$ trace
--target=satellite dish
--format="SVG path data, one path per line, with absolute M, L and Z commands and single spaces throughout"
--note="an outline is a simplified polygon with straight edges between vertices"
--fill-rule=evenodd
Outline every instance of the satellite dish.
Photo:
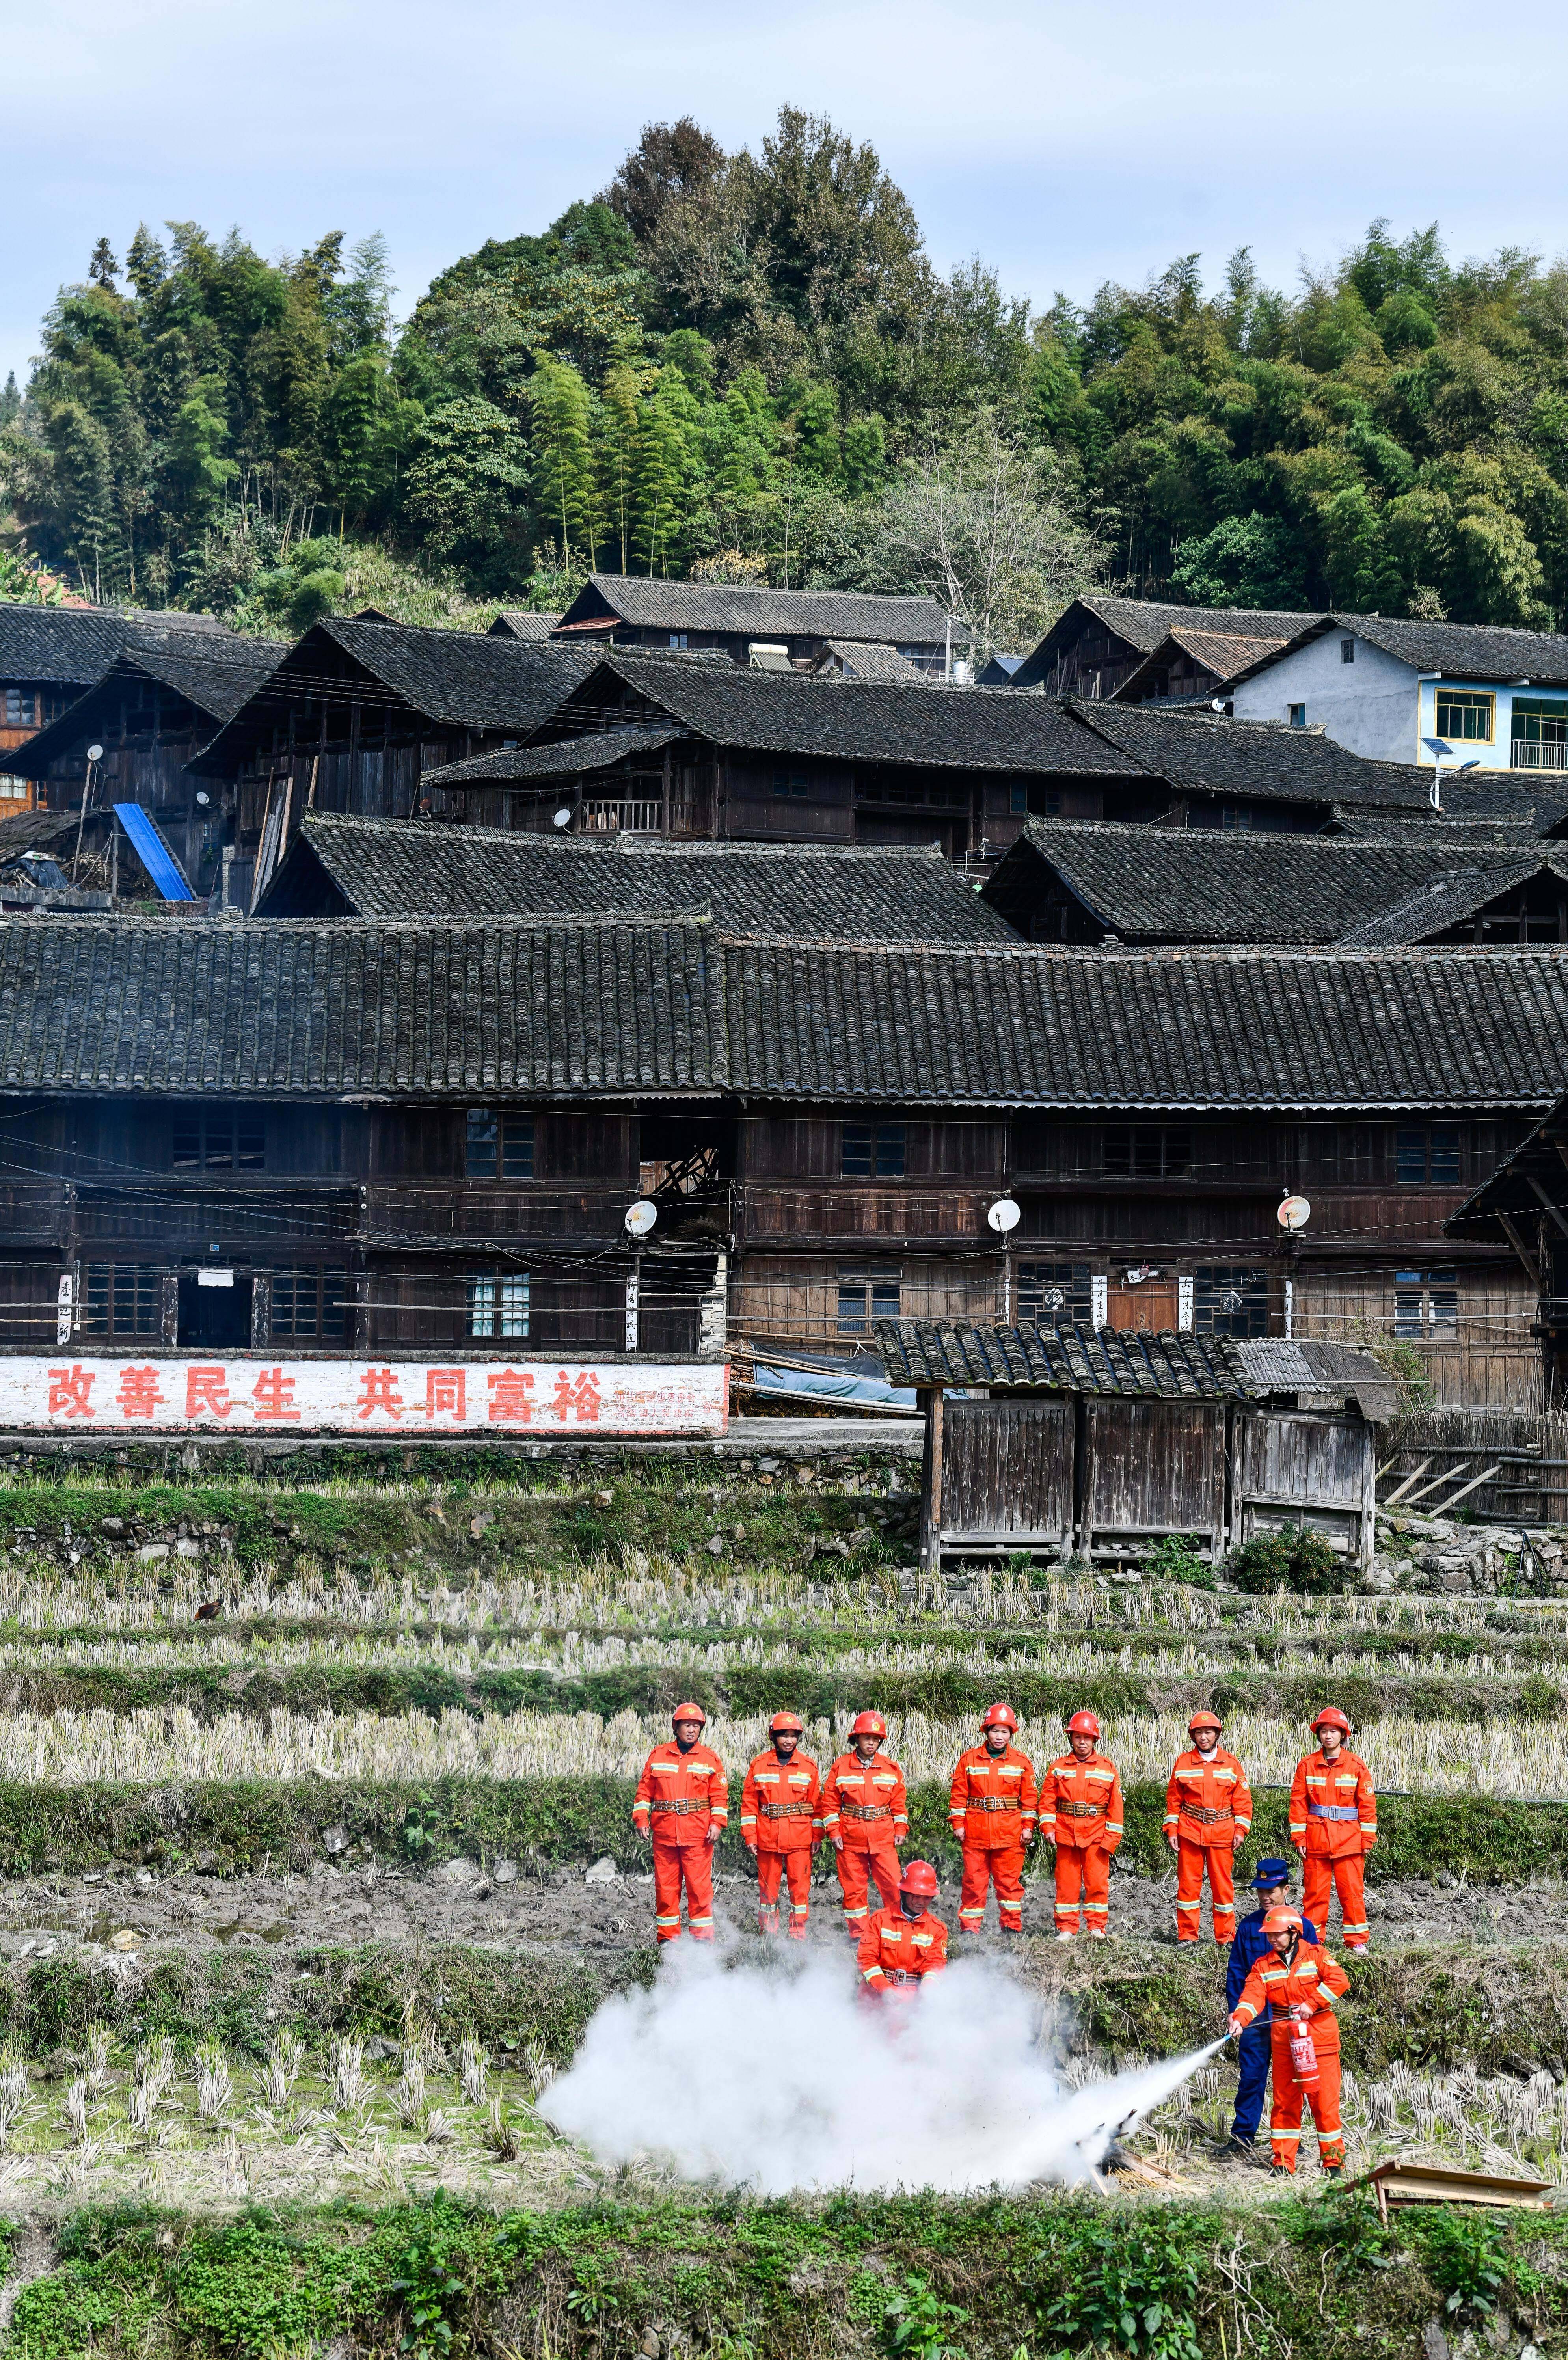
M 88 761 L 96 763 L 102 760 L 104 749 L 102 744 L 94 743 L 86 749 Z
M 570 825 L 572 815 L 571 806 L 561 806 L 552 814 L 552 824 L 558 829 L 565 829 Z
M 199 807 L 208 807 L 210 803 L 210 796 L 206 791 L 198 791 L 195 797 L 195 802 Z
M 1303 1196 L 1287 1195 L 1281 1201 L 1277 1210 L 1277 1218 L 1281 1228 L 1291 1232 L 1303 1229 L 1309 1220 L 1311 1210 L 1310 1202 Z
M 656 1223 L 658 1216 L 656 1205 L 647 1199 L 638 1199 L 628 1207 L 624 1217 L 626 1229 L 634 1239 L 642 1239 L 651 1232 Z
M 1005 1236 L 1017 1227 L 1021 1218 L 1020 1207 L 1009 1196 L 1004 1196 L 990 1205 L 986 1216 L 988 1224 L 994 1231 Z

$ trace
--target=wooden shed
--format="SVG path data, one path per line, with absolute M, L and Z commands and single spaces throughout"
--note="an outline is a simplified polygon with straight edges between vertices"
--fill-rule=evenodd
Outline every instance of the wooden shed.
M 889 1381 L 918 1389 L 927 1419 L 921 1522 L 922 1564 L 934 1572 L 943 1554 L 1074 1549 L 1092 1562 L 1136 1560 L 1170 1535 L 1181 1535 L 1211 1564 L 1253 1535 L 1292 1524 L 1311 1525 L 1363 1565 L 1371 1557 L 1375 1534 L 1375 1425 L 1393 1414 L 1394 1390 L 1370 1354 L 1329 1344 L 1121 1331 L 882 1322 L 876 1334 Z

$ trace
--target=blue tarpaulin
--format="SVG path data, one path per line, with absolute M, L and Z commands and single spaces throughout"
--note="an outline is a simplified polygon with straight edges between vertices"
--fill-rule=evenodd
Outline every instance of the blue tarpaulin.
M 804 1397 L 826 1403 L 864 1404 L 884 1409 L 899 1409 L 914 1415 L 917 1405 L 914 1389 L 897 1389 L 879 1377 L 860 1373 L 851 1365 L 839 1371 L 795 1366 L 774 1366 L 757 1358 L 754 1370 L 757 1392 Z
M 115 803 L 114 811 L 143 865 L 166 901 L 192 901 L 197 899 L 179 862 L 150 814 L 135 803 Z

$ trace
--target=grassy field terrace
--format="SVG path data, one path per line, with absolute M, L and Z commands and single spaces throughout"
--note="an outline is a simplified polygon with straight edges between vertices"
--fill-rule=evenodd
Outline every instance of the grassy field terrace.
M 1526 1595 L 1293 1598 L 1015 1569 L 916 1579 L 909 1453 L 818 1448 L 807 1456 L 297 1454 L 289 1460 L 0 1452 L 0 2205 L 10 2223 L 0 2314 L 19 2354 L 528 2353 L 543 2360 L 750 2360 L 782 2333 L 811 2354 L 938 2360 L 1127 2349 L 1158 2360 L 1437 2349 L 1568 2349 L 1568 2220 L 1432 2217 L 1384 2232 L 1367 2207 L 1286 2191 L 1218 2156 L 1235 2067 L 1222 2055 L 1155 2116 L 1104 2195 L 759 2201 L 682 2186 L 654 2163 L 610 2171 L 550 2131 L 538 2103 L 604 1997 L 652 1980 L 650 1862 L 628 1824 L 634 1778 L 677 1698 L 694 1693 L 736 1773 L 787 1703 L 826 1758 L 863 1705 L 883 1710 L 910 1783 L 914 1841 L 938 1863 L 951 1923 L 958 1863 L 944 1823 L 948 1772 L 985 1702 L 1007 1695 L 1037 1759 L 1059 1750 L 1064 1714 L 1093 1705 L 1127 1785 L 1128 1831 L 1113 1879 L 1111 1942 L 1057 1946 L 1041 1863 L 1015 1961 L 1072 2080 L 1201 2047 L 1221 2028 L 1221 1954 L 1173 1947 L 1171 1864 L 1158 1833 L 1166 1773 L 1195 1705 L 1214 1705 L 1256 1781 L 1256 1851 L 1283 1847 L 1285 1786 L 1319 1703 L 1343 1703 L 1386 1797 L 1370 1886 L 1375 1941 L 1343 2012 L 1353 2165 L 1407 2152 L 1568 2181 L 1568 1604 Z M 719 1902 L 733 1960 L 761 1957 L 735 1837 L 719 1848 Z M 812 1944 L 844 1955 L 824 1876 Z M 1123 2288 L 1137 2333 L 1094 2310 L 1094 2288 Z

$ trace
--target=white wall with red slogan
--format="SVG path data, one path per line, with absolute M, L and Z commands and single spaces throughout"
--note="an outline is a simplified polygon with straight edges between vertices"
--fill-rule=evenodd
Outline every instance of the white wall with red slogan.
M 252 1433 L 323 1430 L 422 1435 L 455 1432 L 681 1436 L 719 1436 L 727 1426 L 728 1367 L 711 1363 L 603 1363 L 539 1360 L 505 1363 L 196 1358 L 147 1360 L 72 1357 L 61 1351 L 53 1358 L 0 1358 L 0 1429 L 203 1429 Z

